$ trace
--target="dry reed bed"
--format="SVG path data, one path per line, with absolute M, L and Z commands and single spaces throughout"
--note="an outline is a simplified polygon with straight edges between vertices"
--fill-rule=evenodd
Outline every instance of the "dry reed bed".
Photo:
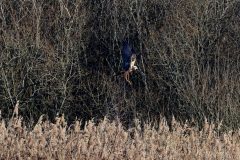
M 20 117 L 12 118 L 7 125 L 4 120 L 1 121 L 0 126 L 0 159 L 87 159 L 240 159 L 240 146 L 239 139 L 240 132 L 231 132 L 220 135 L 217 132 L 217 127 L 206 122 L 204 128 L 200 131 L 193 127 L 183 126 L 173 120 L 173 130 L 171 133 L 164 119 L 159 123 L 160 126 L 158 130 L 154 129 L 148 124 L 144 125 L 144 130 L 140 129 L 140 125 L 126 131 L 121 124 L 117 121 L 110 122 L 109 120 L 105 119 L 97 125 L 91 121 L 88 122 L 84 130 L 80 130 L 80 121 L 76 121 L 72 126 L 67 126 L 63 116 L 56 118 L 56 122 L 52 123 L 48 121 L 43 121 L 41 117 L 33 129 L 30 129 L 25 126 Z

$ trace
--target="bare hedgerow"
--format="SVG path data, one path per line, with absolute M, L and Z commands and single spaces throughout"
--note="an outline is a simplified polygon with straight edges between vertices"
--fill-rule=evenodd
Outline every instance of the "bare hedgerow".
M 10 119 L 14 111 L 13 107 L 17 101 L 21 99 L 21 106 L 15 113 L 19 112 L 25 120 L 34 125 L 43 113 L 53 122 L 58 113 L 64 114 L 67 122 L 71 123 L 75 122 L 76 117 L 82 119 L 81 129 L 91 119 L 99 121 L 106 116 L 110 119 L 119 118 L 125 127 L 134 127 L 134 119 L 139 118 L 141 122 L 158 120 L 159 115 L 164 115 L 171 129 L 171 119 L 174 114 L 177 121 L 184 122 L 193 118 L 198 126 L 203 126 L 205 117 L 210 121 L 223 124 L 223 129 L 239 128 L 239 100 L 240 94 L 239 53 L 240 29 L 239 12 L 240 4 L 238 0 L 227 1 L 223 0 L 186 0 L 182 1 L 174 0 L 137 0 L 133 1 L 125 0 L 88 0 L 68 1 L 64 0 L 52 1 L 45 0 L 39 1 L 17 1 L 1 0 L 0 8 L 0 98 L 2 117 Z M 137 64 L 144 74 L 134 73 L 132 77 L 133 86 L 128 86 L 120 74 L 122 69 L 121 62 L 121 42 L 126 38 L 131 39 L 138 55 Z M 65 127 L 61 126 L 52 130 L 61 129 L 61 137 L 65 136 Z

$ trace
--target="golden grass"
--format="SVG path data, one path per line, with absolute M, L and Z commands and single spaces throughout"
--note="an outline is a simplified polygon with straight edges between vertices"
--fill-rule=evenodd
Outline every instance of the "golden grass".
M 97 125 L 91 121 L 88 122 L 84 130 L 80 130 L 80 121 L 76 121 L 73 125 L 67 127 L 64 117 L 57 117 L 55 124 L 48 121 L 43 121 L 42 116 L 32 130 L 27 128 L 22 121 L 22 118 L 17 116 L 11 119 L 7 126 L 5 121 L 1 119 L 0 126 L 0 159 L 240 159 L 240 132 L 231 132 L 219 135 L 217 132 L 217 127 L 206 122 L 204 128 L 200 131 L 193 127 L 183 126 L 173 120 L 173 131 L 170 132 L 165 120 L 161 120 L 159 129 L 157 130 L 152 127 L 148 124 L 144 125 L 144 130 L 140 129 L 139 125 L 126 131 L 118 121 L 113 121 L 111 122 L 106 118 Z

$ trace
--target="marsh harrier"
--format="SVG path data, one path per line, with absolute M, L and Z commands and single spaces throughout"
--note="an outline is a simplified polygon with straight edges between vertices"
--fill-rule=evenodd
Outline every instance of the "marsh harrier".
M 132 83 L 130 80 L 130 74 L 134 71 L 138 69 L 139 68 L 135 65 L 136 61 L 136 53 L 134 49 L 133 48 L 132 44 L 127 40 L 125 40 L 124 42 L 123 40 L 122 49 L 122 57 L 123 61 L 124 77 L 127 82 L 131 85 Z

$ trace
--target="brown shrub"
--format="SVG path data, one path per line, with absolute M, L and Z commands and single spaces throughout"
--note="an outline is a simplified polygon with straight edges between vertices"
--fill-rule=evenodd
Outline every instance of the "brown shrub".
M 18 99 L 21 103 L 19 111 L 28 122 L 35 121 L 43 114 L 47 114 L 52 121 L 58 113 L 64 113 L 68 122 L 73 122 L 77 116 L 85 121 L 93 118 L 100 119 L 106 116 L 112 119 L 119 117 L 125 125 L 132 127 L 134 118 L 138 117 L 141 121 L 158 119 L 158 115 L 165 115 L 169 123 L 173 115 L 179 120 L 184 122 L 193 118 L 200 124 L 204 124 L 204 116 L 210 121 L 223 122 L 225 128 L 238 128 L 240 118 L 238 109 L 240 105 L 239 42 L 239 4 L 237 0 L 229 1 L 217 0 L 219 1 L 195 0 L 176 1 L 154 0 L 150 2 L 146 0 L 129 1 L 125 0 L 119 1 L 112 0 L 100 1 L 85 0 L 73 1 L 13 1 L 3 0 L 0 4 L 0 23 L 1 29 L 0 44 L 0 75 L 0 101 L 4 118 L 10 118 L 12 114 L 14 105 Z M 136 73 L 132 76 L 133 86 L 127 86 L 122 77 L 117 75 L 121 70 L 121 41 L 127 37 L 133 40 L 134 45 L 138 53 L 138 64 L 143 74 Z

